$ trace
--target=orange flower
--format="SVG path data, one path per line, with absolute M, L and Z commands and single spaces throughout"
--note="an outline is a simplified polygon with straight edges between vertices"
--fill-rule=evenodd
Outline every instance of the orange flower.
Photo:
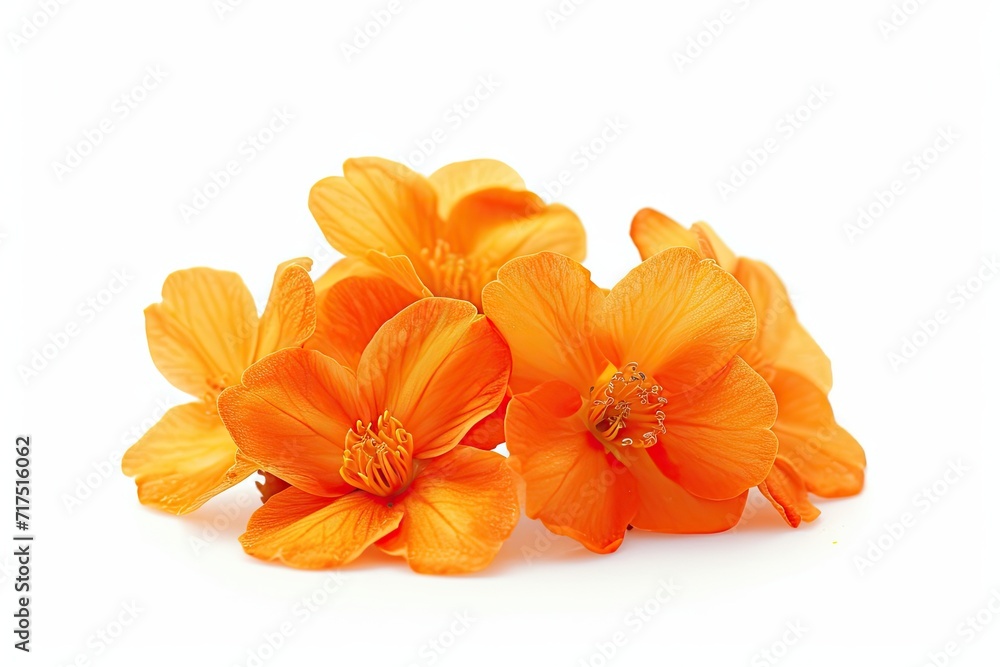
M 416 572 L 452 573 L 476 571 L 488 565 L 517 522 L 519 514 L 515 482 L 501 454 L 458 445 L 465 433 L 478 421 L 496 409 L 505 392 L 511 364 L 509 351 L 492 325 L 467 302 L 437 297 L 418 300 L 383 325 L 360 356 L 356 372 L 316 350 L 288 349 L 265 358 L 246 371 L 241 384 L 224 391 L 219 400 L 220 415 L 241 449 L 264 469 L 291 484 L 254 513 L 241 540 L 246 552 L 256 557 L 308 569 L 343 566 L 374 544 L 389 554 L 404 556 Z
M 695 248 L 702 256 L 715 260 L 748 290 L 757 313 L 757 331 L 752 341 L 740 350 L 740 355 L 767 380 L 778 401 L 778 416 L 773 428 L 779 442 L 779 451 L 773 468 L 759 488 L 790 526 L 797 527 L 802 520 L 812 521 L 820 512 L 809 500 L 809 491 L 825 498 L 858 494 L 864 485 L 865 452 L 854 438 L 836 422 L 827 396 L 832 384 L 830 361 L 798 320 L 784 285 L 767 264 L 735 255 L 706 223 L 696 223 L 688 230 L 666 216 L 652 209 L 643 209 L 632 221 L 631 235 L 642 256 L 646 258 L 674 245 Z
M 356 371 L 362 355 L 377 331 L 383 324 L 412 303 L 432 295 L 420 281 L 406 256 L 389 257 L 383 254 L 371 252 L 367 269 L 363 274 L 344 277 L 319 294 L 317 306 L 317 325 L 315 334 L 306 342 L 305 347 L 319 351 Z M 505 397 L 497 410 L 472 428 L 462 440 L 462 444 L 491 450 L 504 440 L 503 422 L 509 396 Z
M 514 393 L 505 422 L 512 467 L 526 479 L 527 516 L 540 519 L 554 532 L 573 537 L 595 552 L 606 553 L 618 549 L 628 525 L 659 532 L 699 533 L 727 530 L 740 518 L 749 489 L 762 481 L 773 463 L 777 442 L 771 428 L 777 407 L 765 381 L 734 353 L 755 334 L 754 308 L 745 290 L 713 262 L 703 261 L 692 251 L 675 247 L 644 261 L 605 295 L 582 266 L 569 258 L 546 252 L 507 263 L 483 292 L 484 310 L 507 340 L 514 359 L 511 387 Z
M 308 206 L 330 244 L 346 256 L 316 283 L 319 291 L 347 276 L 371 273 L 371 258 L 379 254 L 408 257 L 420 281 L 433 295 L 464 299 L 481 308 L 481 291 L 506 261 L 515 257 L 544 250 L 559 252 L 582 262 L 585 254 L 585 233 L 577 216 L 561 204 L 547 205 L 537 195 L 526 190 L 522 178 L 509 166 L 494 160 L 477 160 L 449 164 L 426 178 L 399 163 L 377 158 L 358 158 L 344 163 L 344 177 L 327 177 L 313 186 Z
M 154 364 L 171 384 L 199 400 L 172 408 L 125 453 L 121 464 L 125 474 L 136 478 L 140 502 L 177 514 L 192 512 L 213 496 L 246 479 L 258 466 L 241 455 L 219 417 L 215 401 L 222 390 L 238 381 L 241 373 L 255 361 L 276 350 L 301 344 L 312 334 L 315 324 L 315 295 L 308 271 L 312 261 L 300 258 L 278 266 L 266 308 L 259 318 L 250 291 L 236 273 L 200 268 L 178 271 L 167 277 L 162 290 L 163 302 L 149 306 L 145 312 L 148 343 Z

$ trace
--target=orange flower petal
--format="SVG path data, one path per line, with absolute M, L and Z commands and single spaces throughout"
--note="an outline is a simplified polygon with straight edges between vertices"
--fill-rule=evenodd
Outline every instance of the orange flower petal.
M 524 181 L 516 171 L 501 161 L 489 159 L 477 159 L 448 164 L 434 172 L 428 179 L 437 192 L 439 216 L 445 220 L 456 203 L 463 198 L 477 191 L 492 188 L 504 188 L 512 190 L 525 190 Z
M 260 471 L 264 481 L 256 481 L 255 485 L 261 495 L 261 502 L 266 503 L 272 497 L 278 493 L 290 487 L 289 483 L 266 471 Z
M 627 527 L 635 514 L 638 504 L 635 480 L 625 467 L 610 455 L 588 430 L 578 413 L 583 401 L 578 391 L 560 381 L 543 384 L 527 393 L 515 395 L 509 404 L 506 426 L 511 465 L 524 478 L 526 485 L 526 513 L 531 518 L 539 518 L 552 532 L 572 537 L 593 552 L 609 553 L 619 548 Z
M 363 256 L 372 249 L 388 254 L 417 256 L 422 248 L 432 247 L 440 227 L 435 192 L 427 180 L 404 165 L 379 158 L 360 158 L 346 161 L 344 165 L 344 177 L 329 177 L 314 184 L 309 197 L 309 208 L 329 243 L 340 252 L 349 256 Z
M 560 253 L 581 262 L 586 256 L 586 235 L 580 219 L 566 207 L 558 204 L 547 205 L 540 197 L 529 191 L 494 188 L 473 193 L 456 203 L 447 220 L 447 235 L 455 251 L 480 260 L 494 271 L 510 259 L 543 251 Z
M 739 522 L 748 496 L 745 492 L 731 499 L 722 501 L 708 500 L 690 494 L 681 486 L 663 474 L 652 461 L 645 450 L 637 448 L 627 460 L 628 470 L 635 479 L 638 496 L 637 512 L 631 522 L 636 528 L 664 533 L 689 534 L 714 533 L 729 530 Z
M 374 415 L 387 409 L 413 437 L 415 458 L 425 458 L 441 454 L 457 445 L 475 423 L 486 417 L 498 407 L 504 396 L 510 371 L 510 352 L 496 329 L 468 302 L 436 297 L 418 300 L 384 324 L 375 335 L 362 356 L 358 368 L 358 385 L 363 399 Z
M 404 515 L 399 507 L 390 507 L 383 501 L 363 492 L 353 492 L 334 498 L 314 496 L 295 487 L 290 487 L 272 497 L 251 516 L 246 531 L 239 539 L 247 553 L 262 560 L 277 561 L 289 566 L 305 569 L 318 569 L 339 567 L 348 564 L 379 539 L 395 530 Z
M 504 425 L 507 409 L 511 396 L 509 388 L 500 404 L 494 412 L 475 424 L 463 438 L 460 444 L 486 450 L 491 450 L 506 440 Z
M 195 402 L 172 408 L 124 454 L 121 467 L 125 474 L 136 478 L 140 502 L 174 514 L 185 514 L 195 510 L 212 497 L 244 480 L 257 470 L 257 466 L 242 457 L 237 457 L 237 448 L 220 419 L 211 406 L 201 402 Z
M 668 396 L 694 388 L 723 368 L 742 345 L 754 336 L 756 328 L 753 305 L 746 292 L 733 277 L 710 260 L 700 260 L 696 252 L 688 248 L 675 247 L 666 250 L 646 260 L 628 274 L 611 290 L 598 317 L 597 341 L 609 360 L 618 368 L 632 361 L 660 383 Z
M 315 282 L 315 289 L 318 301 L 324 292 L 342 279 L 352 276 L 378 275 L 380 272 L 376 269 L 363 257 L 345 257 L 338 260 L 319 278 Z
M 758 487 L 762 494 L 767 498 L 782 517 L 792 527 L 798 527 L 803 520 L 808 522 L 812 521 L 819 516 L 820 512 L 810 501 L 805 483 L 790 463 L 778 455 L 772 469 L 765 480 Z
M 357 404 L 355 377 L 352 372 L 319 352 L 297 348 L 288 348 L 266 357 L 249 368 L 243 375 L 242 383 L 223 392 L 218 402 L 220 415 L 240 449 L 263 469 L 309 493 L 322 496 L 337 496 L 352 488 L 340 477 L 346 433 L 355 426 L 355 421 L 366 416 Z
M 757 313 L 758 329 L 757 336 L 739 353 L 770 382 L 776 369 L 789 370 L 801 374 L 827 394 L 832 386 L 832 374 L 830 360 L 799 322 L 784 285 L 770 267 L 758 261 L 741 258 L 737 261 L 733 274 L 747 290 L 753 302 Z
M 501 454 L 468 447 L 458 447 L 425 463 L 407 491 L 397 500 L 405 515 L 398 530 L 379 544 L 388 553 L 405 556 L 411 568 L 417 572 L 431 574 L 452 574 L 479 571 L 490 563 L 517 523 L 520 514 L 515 479 Z
M 357 368 L 363 352 L 381 326 L 407 306 L 418 300 L 421 296 L 410 291 L 391 278 L 384 275 L 354 276 L 345 278 L 326 290 L 321 297 L 318 310 L 316 333 L 306 344 L 306 348 L 318 350 L 350 368 Z
M 737 356 L 720 374 L 690 391 L 670 398 L 665 410 L 665 435 L 659 439 L 669 463 L 657 460 L 657 452 L 649 451 L 655 461 L 665 473 L 691 493 L 706 499 L 723 500 L 735 497 L 763 481 L 771 467 L 778 448 L 777 439 L 769 429 L 774 422 L 777 409 L 775 399 L 766 382 Z
M 630 235 L 639 252 L 643 261 L 668 248 L 675 247 L 687 247 L 701 253 L 701 250 L 697 235 L 682 226 L 667 216 L 651 208 L 645 208 L 636 213 L 632 221 Z
M 805 482 L 809 491 L 825 497 L 837 497 L 854 495 L 860 492 L 864 484 L 865 454 L 859 443 L 845 430 L 836 423 L 829 401 L 820 389 L 799 374 L 784 371 L 777 373 L 771 385 L 778 403 L 778 417 L 773 429 L 778 438 L 780 456 L 788 462 Z
M 297 259 L 280 265 L 276 272 L 273 285 L 267 304 L 259 322 L 256 350 L 254 358 L 258 359 L 270 353 L 286 347 L 299 346 L 314 333 L 316 322 L 316 302 L 314 286 L 308 272 L 312 263 L 310 259 Z
M 370 250 L 366 255 L 366 262 L 380 274 L 393 280 L 402 288 L 416 296 L 421 297 L 433 296 L 433 294 L 421 281 L 415 270 L 410 258 L 404 255 L 389 256 L 384 253 Z
M 147 336 L 151 355 L 155 365 L 169 382 L 186 393 L 199 398 L 214 396 L 224 387 L 237 382 L 243 370 L 252 362 L 256 344 L 258 321 L 257 311 L 251 295 L 240 277 L 234 273 L 203 268 L 197 268 L 174 272 L 167 277 L 162 290 L 162 302 L 148 307 L 145 311 Z
M 756 309 L 758 332 L 753 341 L 740 350 L 740 354 L 760 373 L 768 380 L 773 367 L 802 373 L 827 393 L 832 385 L 832 378 L 829 359 L 798 321 L 784 285 L 770 267 L 763 263 L 745 258 L 738 258 L 707 223 L 695 223 L 689 231 L 660 212 L 650 209 L 644 209 L 635 215 L 632 225 L 632 237 L 644 260 L 668 247 L 685 246 L 694 249 L 703 257 L 715 260 L 720 266 L 731 273 L 749 293 Z
M 487 285 L 483 292 L 484 311 L 504 336 L 511 349 L 514 360 L 511 387 L 515 393 L 524 392 L 548 380 L 561 380 L 583 393 L 592 385 L 609 364 L 593 336 L 599 312 L 605 299 L 603 292 L 590 280 L 590 272 L 572 259 L 552 253 L 540 253 L 511 261 L 500 269 L 497 280 Z
M 731 273 L 734 269 L 737 261 L 735 253 L 728 247 L 708 224 L 703 222 L 693 223 L 691 230 L 698 238 L 699 246 L 702 256 L 714 260 L 725 270 Z

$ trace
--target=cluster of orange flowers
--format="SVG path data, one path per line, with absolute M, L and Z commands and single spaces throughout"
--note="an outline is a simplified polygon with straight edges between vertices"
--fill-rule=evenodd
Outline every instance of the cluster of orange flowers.
M 122 470 L 136 479 L 141 503 L 184 515 L 260 470 L 262 502 L 240 540 L 249 555 L 302 568 L 342 567 L 373 545 L 423 573 L 467 573 L 487 566 L 514 529 L 524 504 L 527 516 L 601 554 L 616 551 L 629 527 L 671 534 L 727 531 L 740 520 L 750 489 L 756 486 L 791 527 L 819 516 L 808 494 L 829 497 L 857 494 L 863 486 L 865 455 L 856 440 L 836 423 L 827 396 L 831 386 L 830 361 L 798 321 L 783 284 L 766 264 L 735 255 L 704 222 L 687 229 L 650 208 L 635 215 L 630 234 L 644 260 L 609 290 L 596 286 L 584 266 L 585 232 L 577 216 L 563 205 L 544 203 L 509 166 L 489 159 L 450 164 L 426 178 L 395 162 L 367 157 L 346 161 L 343 177 L 323 178 L 311 191 L 308 205 L 329 243 L 345 257 L 314 283 L 308 258 L 280 264 L 262 315 L 239 275 L 200 267 L 170 274 L 160 302 L 146 309 L 146 328 L 152 360 L 167 380 L 196 400 L 172 409 L 125 454 Z M 492 450 L 506 441 L 509 458 Z

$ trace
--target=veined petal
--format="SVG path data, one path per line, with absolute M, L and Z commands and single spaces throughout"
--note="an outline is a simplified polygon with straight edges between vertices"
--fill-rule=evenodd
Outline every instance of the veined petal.
M 638 448 L 630 452 L 626 464 L 635 481 L 638 497 L 638 506 L 634 517 L 631 522 L 634 527 L 657 532 L 687 534 L 714 533 L 729 530 L 739 522 L 747 499 L 747 491 L 729 500 L 707 500 L 693 495 L 661 472 L 653 462 L 645 450 Z
M 724 270 L 730 272 L 734 270 L 737 260 L 737 256 L 722 240 L 713 229 L 706 222 L 698 222 L 693 224 L 691 230 L 698 238 L 700 250 L 703 257 L 715 260 Z
M 307 341 L 306 348 L 320 351 L 348 367 L 356 370 L 363 352 L 377 331 L 383 324 L 402 310 L 422 297 L 419 291 L 415 293 L 412 289 L 380 271 L 377 275 L 353 276 L 342 279 L 324 292 L 320 298 L 315 335 Z
M 597 341 L 607 358 L 617 367 L 633 362 L 657 380 L 668 396 L 694 388 L 723 368 L 743 344 L 754 336 L 756 327 L 753 305 L 747 293 L 732 276 L 710 260 L 700 260 L 696 252 L 688 248 L 675 247 L 666 250 L 646 260 L 630 272 L 611 290 L 598 317 Z
M 259 323 L 256 351 L 253 359 L 258 359 L 270 353 L 286 347 L 299 346 L 314 333 L 316 322 L 316 300 L 314 286 L 308 272 L 312 264 L 311 260 L 304 258 L 284 263 L 278 267 L 268 301 Z
M 202 402 L 194 402 L 172 408 L 124 454 L 121 467 L 125 474 L 136 478 L 140 502 L 174 514 L 185 514 L 195 510 L 212 497 L 249 477 L 257 469 L 256 465 L 237 455 L 237 448 L 213 407 Z
M 580 219 L 566 207 L 558 204 L 547 205 L 539 196 L 528 191 L 493 188 L 470 194 L 456 203 L 447 220 L 447 236 L 453 250 L 476 259 L 495 269 L 514 258 L 544 251 L 559 253 L 582 262 L 586 253 L 586 235 Z
M 802 521 L 812 521 L 819 516 L 820 512 L 809 500 L 808 491 L 804 482 L 791 464 L 779 455 L 767 477 L 758 487 L 761 492 L 769 501 L 787 523 L 792 527 L 798 527 Z
M 328 241 L 336 249 L 347 256 L 363 256 L 370 250 L 378 250 L 390 255 L 418 256 L 421 248 L 432 247 L 432 241 L 438 237 L 441 224 L 437 212 L 437 202 L 435 192 L 427 180 L 404 165 L 379 158 L 359 158 L 346 161 L 344 165 L 344 177 L 329 177 L 316 183 L 310 192 L 309 208 Z
M 419 573 L 446 574 L 474 572 L 482 569 L 490 563 L 517 523 L 520 514 L 515 479 L 501 454 L 463 446 L 426 461 L 408 489 L 398 500 L 405 515 L 397 531 L 378 544 L 390 554 L 405 556 L 411 568 Z
M 314 282 L 315 289 L 318 301 L 323 293 L 338 281 L 351 276 L 357 276 L 376 275 L 381 273 L 371 265 L 364 256 L 358 257 L 351 256 L 339 259 L 319 278 Z
M 607 367 L 608 362 L 593 336 L 605 295 L 591 280 L 589 271 L 570 258 L 552 253 L 540 253 L 510 261 L 500 269 L 496 280 L 483 289 L 483 310 L 507 340 L 513 357 L 512 390 L 516 393 L 527 391 L 546 381 L 560 380 L 576 388 L 578 392 L 585 392 Z
M 582 405 L 580 392 L 561 382 L 553 381 L 542 385 L 526 393 L 515 395 L 508 408 L 506 427 L 510 466 L 524 478 L 526 485 L 526 512 L 529 517 L 541 519 L 552 532 L 572 537 L 593 552 L 610 553 L 619 547 L 638 506 L 635 480 L 626 468 L 607 452 L 588 430 L 578 412 Z
M 223 392 L 218 403 L 221 417 L 240 449 L 267 471 L 311 494 L 337 497 L 351 488 L 340 476 L 346 435 L 359 419 L 371 421 L 371 417 L 358 404 L 354 373 L 320 352 L 298 348 L 287 348 L 266 357 L 249 368 L 243 375 L 242 383 Z
M 439 216 L 446 220 L 456 202 L 471 194 L 488 188 L 504 188 L 512 190 L 525 190 L 524 181 L 516 171 L 504 163 L 493 159 L 476 159 L 448 164 L 434 172 L 428 179 L 437 192 Z
M 149 306 L 145 311 L 147 336 L 151 355 L 155 365 L 169 382 L 186 393 L 199 398 L 214 397 L 225 387 L 237 382 L 243 370 L 252 363 L 257 341 L 258 315 L 251 295 L 240 277 L 235 273 L 204 268 L 176 271 L 168 276 L 163 286 L 161 303 Z
M 389 507 L 385 501 L 360 491 L 355 491 L 335 498 L 314 496 L 293 486 L 273 496 L 251 516 L 245 533 L 239 539 L 248 554 L 263 560 L 280 562 L 288 566 L 305 569 L 319 569 L 340 567 L 354 560 L 368 547 L 397 528 L 403 515 L 400 507 Z
M 507 409 L 511 395 L 509 388 L 498 407 L 489 415 L 475 424 L 463 438 L 460 444 L 486 450 L 491 450 L 506 440 L 504 425 Z
M 778 405 L 778 417 L 773 429 L 778 438 L 780 456 L 790 464 L 804 481 L 809 491 L 825 497 L 837 497 L 854 495 L 860 492 L 864 484 L 865 454 L 859 443 L 836 422 L 828 399 L 820 389 L 803 377 L 795 373 L 784 371 L 777 373 L 771 383 Z
M 739 352 L 760 373 L 770 381 L 777 369 L 796 372 L 815 384 L 824 393 L 828 393 L 832 385 L 831 361 L 799 322 L 785 286 L 769 266 L 759 261 L 739 258 L 732 273 L 747 290 L 754 304 L 757 314 L 758 330 L 755 338 Z
M 763 481 L 771 467 L 778 448 L 777 439 L 770 430 L 777 412 L 775 399 L 766 382 L 737 356 L 721 373 L 690 391 L 671 397 L 665 408 L 665 434 L 649 452 L 660 469 L 689 492 L 702 498 L 720 500 L 734 498 Z
M 668 248 L 675 247 L 688 247 L 700 253 L 701 249 L 697 235 L 667 216 L 651 208 L 645 208 L 636 213 L 632 221 L 630 235 L 640 254 L 643 261 Z
M 472 426 L 495 410 L 504 397 L 510 372 L 510 352 L 499 333 L 469 302 L 433 297 L 419 300 L 385 323 L 376 333 L 361 358 L 358 368 L 358 385 L 362 399 L 375 415 L 387 409 L 413 437 L 415 458 L 425 458 L 438 455 L 456 446 Z

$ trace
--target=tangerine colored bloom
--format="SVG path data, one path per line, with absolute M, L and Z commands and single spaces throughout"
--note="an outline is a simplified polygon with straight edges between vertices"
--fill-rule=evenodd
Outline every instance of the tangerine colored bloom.
M 836 422 L 827 396 L 832 384 L 830 360 L 799 322 L 784 285 L 770 267 L 764 263 L 735 255 L 706 223 L 696 223 L 688 230 L 652 208 L 638 212 L 632 221 L 631 235 L 642 257 L 649 257 L 669 247 L 684 246 L 697 250 L 701 256 L 715 260 L 747 289 L 757 312 L 757 333 L 739 354 L 767 380 L 778 401 L 778 416 L 773 428 L 780 446 L 773 468 L 758 488 L 792 528 L 816 518 L 820 512 L 809 499 L 810 492 L 823 497 L 840 497 L 860 493 L 864 483 L 865 454 L 858 442 Z
M 754 308 L 746 292 L 727 272 L 688 249 L 674 247 L 642 262 L 605 295 L 577 261 L 548 252 L 509 261 L 483 292 L 484 311 L 505 337 L 513 354 L 512 398 L 505 425 L 511 465 L 525 479 L 527 516 L 541 519 L 551 531 L 572 537 L 594 552 L 605 553 L 618 549 L 628 526 L 659 532 L 686 533 L 718 532 L 732 527 L 742 513 L 748 489 L 762 482 L 772 465 L 778 444 L 770 429 L 775 419 L 775 400 L 765 381 L 735 353 L 756 331 Z
M 221 393 L 219 413 L 239 447 L 263 469 L 290 483 L 253 514 L 241 541 L 247 554 L 309 570 L 346 565 L 373 544 L 386 553 L 405 557 L 413 570 L 425 573 L 456 573 L 476 571 L 489 564 L 519 519 L 515 480 L 501 454 L 458 444 L 476 422 L 494 411 L 504 396 L 510 371 L 510 353 L 499 334 L 471 303 L 432 296 L 408 306 L 378 329 L 359 358 L 356 371 L 316 350 L 286 349 L 257 362 L 243 374 L 242 383 Z
M 358 158 L 345 161 L 344 176 L 327 177 L 314 185 L 309 195 L 309 208 L 331 246 L 346 256 L 316 283 L 320 291 L 346 276 L 369 273 L 372 250 L 391 256 L 407 256 L 421 282 L 434 295 L 468 300 L 481 309 L 481 291 L 506 261 L 515 257 L 545 250 L 558 252 L 582 261 L 586 251 L 585 231 L 576 215 L 560 204 L 547 205 L 535 194 L 526 190 L 522 178 L 503 162 L 482 159 L 449 164 L 426 178 L 399 163 L 379 158 Z
M 123 455 L 123 473 L 136 478 L 140 502 L 179 515 L 195 510 L 212 497 L 247 478 L 259 467 L 240 453 L 219 417 L 215 400 L 226 387 L 237 382 L 244 370 L 257 360 L 277 350 L 302 344 L 313 332 L 315 325 L 315 293 L 308 273 L 312 260 L 297 259 L 278 266 L 266 308 L 259 317 L 251 294 L 237 273 L 203 268 L 187 269 L 170 274 L 163 285 L 162 302 L 148 307 L 145 312 L 147 337 L 152 360 L 167 381 L 198 400 L 172 408 Z
M 350 275 L 338 281 L 319 294 L 317 305 L 317 325 L 315 334 L 306 342 L 305 347 L 319 351 L 356 371 L 362 354 L 380 327 L 403 309 L 421 299 L 432 296 L 416 274 L 409 259 L 404 256 L 389 257 L 380 253 L 371 252 L 368 256 L 368 270 L 361 275 Z M 472 428 L 462 440 L 463 444 L 490 450 L 504 440 L 503 422 L 509 396 L 505 396 L 497 410 Z

